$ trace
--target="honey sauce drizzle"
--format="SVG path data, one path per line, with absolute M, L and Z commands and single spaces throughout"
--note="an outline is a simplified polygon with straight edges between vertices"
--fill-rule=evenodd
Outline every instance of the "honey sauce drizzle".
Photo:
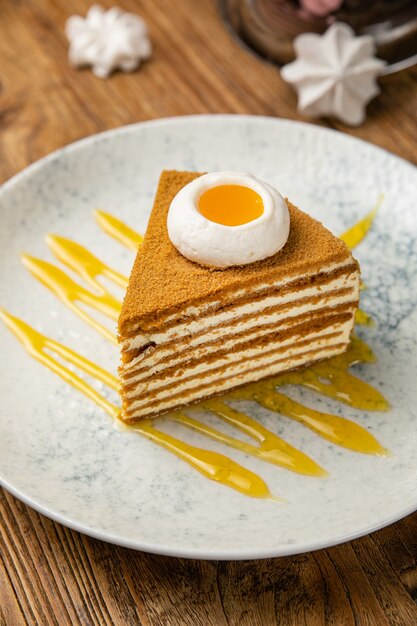
M 248 454 L 259 458 L 270 463 L 281 466 L 298 473 L 310 476 L 326 476 L 327 472 L 308 456 L 265 428 L 256 420 L 217 399 L 212 399 L 197 406 L 211 412 L 221 419 L 230 424 L 259 443 L 258 447 L 241 441 L 210 427 L 205 424 L 179 412 L 172 414 L 169 419 L 180 423 L 219 442 L 230 446 Z
M 101 210 L 96 210 L 94 214 L 97 222 L 104 232 L 112 237 L 127 248 L 135 250 L 138 248 L 143 241 L 143 236 L 135 231 L 125 224 L 113 216 Z
M 369 346 L 355 337 L 347 352 L 300 371 L 285 373 L 274 378 L 240 388 L 219 399 L 208 400 L 194 407 L 208 411 L 254 440 L 257 446 L 228 435 L 182 412 L 177 412 L 158 420 L 143 420 L 130 427 L 120 421 L 120 408 L 109 401 L 89 384 L 52 356 L 57 355 L 90 376 L 117 390 L 119 381 L 107 371 L 63 345 L 41 334 L 24 322 L 0 309 L 0 318 L 24 346 L 29 354 L 99 405 L 126 430 L 137 432 L 173 453 L 207 477 L 251 497 L 275 499 L 263 479 L 224 455 L 192 446 L 156 428 L 156 424 L 170 419 L 211 439 L 268 462 L 305 475 L 316 477 L 326 476 L 328 472 L 303 452 L 295 448 L 251 418 L 228 404 L 228 401 L 251 400 L 268 409 L 295 420 L 331 442 L 356 452 L 384 456 L 387 452 L 367 430 L 350 420 L 306 407 L 276 389 L 285 385 L 301 385 L 318 393 L 356 408 L 371 411 L 386 411 L 390 406 L 378 391 L 349 372 L 349 367 L 358 362 L 373 362 L 375 358 Z M 104 263 L 76 242 L 50 234 L 46 240 L 54 255 L 98 292 L 94 293 L 82 287 L 56 266 L 27 255 L 22 256 L 23 263 L 35 277 L 84 320 L 112 341 L 117 341 L 110 331 L 90 317 L 77 303 L 85 304 L 115 320 L 119 316 L 120 302 L 96 279 L 102 275 L 122 287 L 126 287 L 127 279 Z M 140 235 L 109 214 L 97 210 L 96 217 L 101 228 L 128 248 L 136 249 L 143 239 Z M 341 237 L 352 249 L 365 237 L 376 214 L 378 206 Z M 362 311 L 358 317 L 367 322 L 369 316 Z
M 347 352 L 299 371 L 285 373 L 268 380 L 252 384 L 230 393 L 229 397 L 238 400 L 254 400 L 266 409 L 279 413 L 297 421 L 333 443 L 357 452 L 384 456 L 388 453 L 367 430 L 354 422 L 338 416 L 308 408 L 285 395 L 276 391 L 277 386 L 296 385 L 303 386 L 328 397 L 359 409 L 369 411 L 387 411 L 390 405 L 379 392 L 347 371 L 350 366 L 358 362 L 370 362 L 375 359 L 368 345 L 354 337 Z
M 265 408 L 294 419 L 326 439 L 335 444 L 356 452 L 384 456 L 388 453 L 367 430 L 350 420 L 331 414 L 326 413 L 309 408 L 291 399 L 287 396 L 270 389 L 261 388 L 254 394 L 254 399 Z
M 378 211 L 384 199 L 384 195 L 381 193 L 374 207 L 365 217 L 360 220 L 349 229 L 343 233 L 340 237 L 350 249 L 355 248 L 367 235 L 372 225 Z
M 97 279 L 98 276 L 105 276 L 126 291 L 128 284 L 128 278 L 113 269 L 96 257 L 87 249 L 76 242 L 56 235 L 48 234 L 46 240 L 49 247 L 58 260 L 68 267 L 101 293 L 106 293 L 106 291 Z
M 299 370 L 280 375 L 280 385 L 289 384 L 301 385 L 355 408 L 366 411 L 386 411 L 390 408 L 389 404 L 379 391 L 352 374 L 347 370 L 356 363 L 376 363 L 376 358 L 369 346 L 357 337 L 353 338 L 347 351 L 326 361 L 319 362 L 304 371 L 304 376 Z
M 122 303 L 103 287 L 100 286 L 98 294 L 94 293 L 83 287 L 70 278 L 66 273 L 51 263 L 24 254 L 21 258 L 24 266 L 29 270 L 32 275 L 51 291 L 65 304 L 82 319 L 110 341 L 117 344 L 117 340 L 114 334 L 107 328 L 85 312 L 83 308 L 79 306 L 80 302 L 106 315 L 116 321 L 120 313 Z
M 0 318 L 23 345 L 29 355 L 50 369 L 101 407 L 114 418 L 118 418 L 121 409 L 110 402 L 99 393 L 88 383 L 61 363 L 48 352 L 54 353 L 92 377 L 104 383 L 114 390 L 118 389 L 118 379 L 105 370 L 74 351 L 40 333 L 21 320 L 11 315 L 3 309 L 0 309 Z
M 372 318 L 364 311 L 358 308 L 355 314 L 355 323 L 359 325 L 363 325 L 368 327 L 372 327 L 374 326 L 374 322 Z
M 281 501 L 278 497 L 272 495 L 267 485 L 261 477 L 222 454 L 195 447 L 154 428 L 149 420 L 143 420 L 136 425 L 126 427 L 139 433 L 171 452 L 208 478 L 234 489 L 247 496 L 272 500 Z

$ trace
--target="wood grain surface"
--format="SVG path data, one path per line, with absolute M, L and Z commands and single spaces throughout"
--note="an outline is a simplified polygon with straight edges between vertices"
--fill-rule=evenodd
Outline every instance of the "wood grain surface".
M 207 562 L 161 557 L 131 551 L 94 540 L 53 523 L 3 491 L 0 507 L 0 622 L 1 626 L 34 625 L 188 625 L 193 626 L 338 625 L 417 625 L 417 513 L 372 535 L 333 548 L 287 558 L 239 562 Z M 209 112 L 251 113 L 301 119 L 295 112 L 295 97 L 290 87 L 282 82 L 275 68 L 251 54 L 234 41 L 222 23 L 215 2 L 208 0 L 119 0 L 118 5 L 142 15 L 148 23 L 154 47 L 153 59 L 132 75 L 116 74 L 106 81 L 95 78 L 89 70 L 78 72 L 68 66 L 64 25 L 69 14 L 84 14 L 91 3 L 84 0 L 0 0 L 0 183 L 49 152 L 85 136 L 125 124 L 158 117 Z M 383 80 L 381 96 L 369 105 L 367 122 L 355 130 L 330 121 L 319 122 L 372 142 L 417 163 L 417 68 Z

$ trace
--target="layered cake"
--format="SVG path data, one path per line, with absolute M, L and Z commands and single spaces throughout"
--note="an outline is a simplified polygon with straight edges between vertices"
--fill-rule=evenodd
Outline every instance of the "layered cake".
M 144 241 L 135 261 L 119 321 L 119 338 L 122 355 L 120 373 L 124 420 L 129 422 L 162 414 L 251 382 L 312 363 L 343 352 L 349 343 L 359 296 L 359 266 L 346 245 L 318 222 L 281 197 L 270 185 L 248 175 L 227 172 L 202 175 L 188 172 L 169 171 L 162 173 Z

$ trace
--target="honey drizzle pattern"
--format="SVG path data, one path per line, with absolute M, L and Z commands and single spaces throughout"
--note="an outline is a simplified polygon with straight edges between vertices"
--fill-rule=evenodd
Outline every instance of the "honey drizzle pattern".
M 118 390 L 118 379 L 99 366 L 60 343 L 41 334 L 24 322 L 0 309 L 0 316 L 9 329 L 19 340 L 29 354 L 97 404 L 112 417 L 123 430 L 134 431 L 170 451 L 210 479 L 232 488 L 248 496 L 280 500 L 272 495 L 262 478 L 225 455 L 193 446 L 154 427 L 168 421 L 173 421 L 208 438 L 270 463 L 307 476 L 324 477 L 328 473 L 310 457 L 264 427 L 258 422 L 228 403 L 234 400 L 249 400 L 298 422 L 332 443 L 360 453 L 384 456 L 387 452 L 367 430 L 350 420 L 306 407 L 276 389 L 285 385 L 300 385 L 355 408 L 371 411 L 386 411 L 390 407 L 384 397 L 375 389 L 347 371 L 355 363 L 376 361 L 372 351 L 362 340 L 354 338 L 347 352 L 300 371 L 284 373 L 266 381 L 247 385 L 219 398 L 204 401 L 192 408 L 206 410 L 253 440 L 255 445 L 229 435 L 181 411 L 155 420 L 143 420 L 132 426 L 125 425 L 120 419 L 120 408 L 109 401 L 91 385 L 64 365 L 54 355 L 71 364 L 94 379 L 102 382 L 114 390 Z M 81 303 L 117 321 L 121 304 L 96 278 L 105 277 L 125 290 L 128 280 L 75 241 L 54 235 L 47 235 L 47 243 L 56 258 L 82 278 L 94 291 L 82 287 L 57 266 L 27 255 L 21 256 L 25 267 L 75 313 L 112 342 L 116 343 L 115 335 L 83 310 Z M 115 217 L 101 211 L 95 211 L 97 222 L 105 232 L 130 249 L 135 250 L 143 240 L 141 236 Z M 378 206 L 340 237 L 352 249 L 368 234 Z M 358 310 L 357 323 L 371 324 L 371 318 L 364 312 Z

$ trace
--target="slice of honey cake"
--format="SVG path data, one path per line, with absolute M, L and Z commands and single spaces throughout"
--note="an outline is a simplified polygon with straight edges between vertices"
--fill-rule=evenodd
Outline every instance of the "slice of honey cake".
M 162 173 L 144 241 L 135 261 L 119 321 L 119 338 L 122 354 L 120 371 L 123 406 L 122 418 L 128 422 L 165 413 L 244 384 L 288 370 L 300 367 L 343 352 L 349 343 L 359 296 L 359 266 L 346 245 L 318 222 L 281 197 L 275 189 L 250 175 L 224 172 L 203 175 L 187 172 L 168 171 Z

